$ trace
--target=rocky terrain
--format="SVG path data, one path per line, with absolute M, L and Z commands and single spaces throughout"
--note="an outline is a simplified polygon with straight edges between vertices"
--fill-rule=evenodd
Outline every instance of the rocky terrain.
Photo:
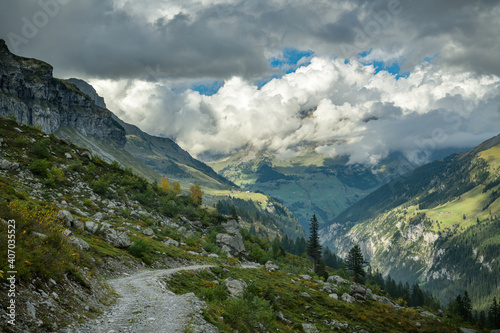
M 418 327 L 424 332 L 436 327 L 442 332 L 454 332 L 456 326 L 421 309 L 408 308 L 388 298 L 380 288 L 356 285 L 330 269 L 331 276 L 326 282 L 314 275 L 311 263 L 306 259 L 283 253 L 268 241 L 251 234 L 241 226 L 249 224 L 217 213 L 213 208 L 195 205 L 189 194 L 174 195 L 163 190 L 115 164 L 109 164 L 87 150 L 45 133 L 36 128 L 0 118 L 1 155 L 0 164 L 0 213 L 3 219 L 15 219 L 18 226 L 16 259 L 17 279 L 17 314 L 15 327 L 7 324 L 6 305 L 9 301 L 5 292 L 0 296 L 2 323 L 2 330 L 6 332 L 95 332 L 124 331 L 129 331 L 230 332 L 239 331 L 326 332 L 335 329 L 353 332 L 375 332 L 383 330 L 402 332 Z M 6 244 L 7 233 L 2 228 L 0 241 Z M 6 256 L 6 248 L 1 248 L 0 255 Z

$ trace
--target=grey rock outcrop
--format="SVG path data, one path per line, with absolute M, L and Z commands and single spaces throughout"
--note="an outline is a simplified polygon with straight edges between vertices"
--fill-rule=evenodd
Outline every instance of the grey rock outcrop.
M 131 242 L 127 232 L 123 231 L 118 231 L 114 229 L 110 228 L 105 231 L 105 236 L 107 241 L 114 246 L 118 248 L 126 248 L 130 246 Z
M 239 232 L 234 235 L 224 234 L 217 234 L 216 239 L 217 245 L 227 252 L 232 256 L 236 256 L 246 250 L 245 248 L 241 234 Z
M 39 125 L 45 133 L 54 133 L 62 126 L 69 126 L 74 128 L 84 135 L 92 135 L 104 140 L 111 140 L 121 145 L 126 143 L 125 130 L 112 117 L 111 112 L 96 105 L 94 101 L 87 95 L 83 93 L 73 84 L 63 80 L 53 78 L 53 67 L 43 61 L 15 56 L 8 49 L 4 40 L 0 40 L 0 116 L 6 117 L 11 113 L 18 122 L 29 125 Z
M 226 222 L 224 222 L 220 225 L 225 229 L 228 234 L 236 234 L 240 232 L 240 227 L 239 223 L 235 220 L 230 220 Z
M 344 293 L 341 297 L 342 300 L 348 303 L 353 303 L 355 302 L 355 298 L 350 295 L 346 293 Z
M 327 280 L 327 282 L 334 284 L 347 283 L 348 283 L 348 281 L 337 275 L 333 275 L 335 276 L 329 276 Z
M 315 325 L 313 324 L 302 324 L 303 329 L 305 333 L 317 333 L 319 332 Z
M 164 241 L 164 244 L 168 246 L 172 246 L 177 247 L 179 246 L 179 242 L 173 239 L 166 239 L 168 240 Z
M 3 170 L 17 170 L 19 167 L 19 163 L 15 162 L 11 162 L 0 157 L 0 169 Z
M 279 271 L 279 266 L 273 262 L 271 261 L 267 261 L 265 264 L 266 271 L 267 270 L 271 272 L 275 271 Z
M 147 236 L 151 236 L 155 235 L 154 231 L 150 228 L 146 228 L 148 229 L 143 230 L 143 234 Z
M 229 296 L 231 297 L 235 297 L 239 296 L 243 294 L 247 286 L 246 282 L 242 280 L 238 280 L 231 278 L 229 278 L 223 281 L 228 291 Z
M 74 246 L 84 251 L 88 251 L 90 248 L 89 244 L 85 241 L 79 238 L 74 236 L 70 236 L 69 238 L 68 236 L 68 242 Z
M 86 221 L 85 224 L 85 230 L 89 232 L 90 233 L 94 234 L 98 230 L 99 226 L 98 224 L 92 221 Z

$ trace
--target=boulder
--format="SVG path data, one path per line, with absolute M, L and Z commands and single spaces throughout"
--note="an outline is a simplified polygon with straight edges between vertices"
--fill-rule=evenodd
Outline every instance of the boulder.
M 230 220 L 226 222 L 224 222 L 220 225 L 225 229 L 228 234 L 236 234 L 240 232 L 240 227 L 239 223 L 235 220 Z
M 331 293 L 333 294 L 329 294 L 329 297 L 334 298 L 336 300 L 338 300 L 338 295 L 335 293 Z
M 19 168 L 19 163 L 13 162 L 11 162 L 0 157 L 0 169 L 3 170 L 15 170 Z
M 350 295 L 346 293 L 344 293 L 341 297 L 342 300 L 348 303 L 353 303 L 355 302 L 355 298 Z
M 327 280 L 327 282 L 334 284 L 347 283 L 348 283 L 348 281 L 337 275 L 333 275 L 335 276 L 329 276 Z
M 72 155 L 71 154 L 66 152 L 65 154 L 64 154 L 66 159 L 72 159 Z
M 308 275 L 300 275 L 300 277 L 304 280 L 312 280 L 312 277 Z
M 35 232 L 33 231 L 32 233 L 33 235 L 43 239 L 47 238 L 47 235 L 41 233 Z
M 85 230 L 92 234 L 93 234 L 98 231 L 99 226 L 98 224 L 92 221 L 86 221 L 85 224 Z
M 300 294 L 301 297 L 306 298 L 313 298 L 306 292 L 304 292 Z
M 112 225 L 108 223 L 105 222 L 101 224 L 101 229 L 102 231 L 106 231 L 108 229 L 112 228 Z
M 104 216 L 101 212 L 97 212 L 99 213 L 94 214 L 92 218 L 97 221 L 100 222 L 104 217 Z
M 179 242 L 175 241 L 177 240 L 171 239 L 166 239 L 168 240 L 164 241 L 164 244 L 168 246 L 173 246 L 177 247 L 179 246 Z
M 246 282 L 242 280 L 238 280 L 231 278 L 229 278 L 223 281 L 228 291 L 230 297 L 235 297 L 239 296 L 243 294 L 247 286 Z
M 65 226 L 68 227 L 72 227 L 72 223 L 74 220 L 73 216 L 72 215 L 69 211 L 65 210 L 60 210 L 58 213 L 58 217 L 63 221 Z
M 289 320 L 285 318 L 282 312 L 280 311 L 279 310 L 276 314 L 276 317 L 280 320 L 288 324 L 292 324 L 292 321 Z
M 234 257 L 241 253 L 241 252 L 245 251 L 245 247 L 243 241 L 243 239 L 240 233 L 233 235 L 225 234 L 219 233 L 221 234 L 217 234 L 216 239 L 217 245 Z
M 362 285 L 357 283 L 354 283 L 350 285 L 351 294 L 356 294 L 356 293 L 364 295 L 365 293 L 366 295 L 366 287 Z
M 106 241 L 114 246 L 118 248 L 126 248 L 130 246 L 131 244 L 130 239 L 126 231 L 118 231 L 114 229 L 110 228 L 106 230 L 105 229 L 105 233 Z
M 272 261 L 268 261 L 265 263 L 265 267 L 268 271 L 273 272 L 273 271 L 277 271 L 279 270 L 279 266 L 273 262 Z
M 302 324 L 303 330 L 306 333 L 319 333 L 319 332 L 315 325 L 313 324 Z
M 437 319 L 438 317 L 432 313 L 428 311 L 422 311 L 424 312 L 420 312 L 420 315 L 424 317 L 432 318 L 433 319 Z
M 82 222 L 79 218 L 75 218 L 73 222 L 72 223 L 72 227 L 76 229 L 83 230 L 84 228 L 84 222 Z
M 70 236 L 69 238 L 68 236 L 68 242 L 74 246 L 84 251 L 88 251 L 90 248 L 89 244 L 85 241 L 79 238 L 74 236 Z
M 92 160 L 92 156 L 90 152 L 88 151 L 84 151 L 80 154 L 83 158 L 84 157 L 88 158 L 91 162 Z
M 151 236 L 155 235 L 154 231 L 150 228 L 146 228 L 148 229 L 143 230 L 143 234 L 147 236 Z

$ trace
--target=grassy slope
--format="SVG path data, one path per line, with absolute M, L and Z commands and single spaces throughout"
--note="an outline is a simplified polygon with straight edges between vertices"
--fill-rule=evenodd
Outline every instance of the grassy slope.
M 332 331 L 323 321 L 335 319 L 353 326 L 361 326 L 373 331 L 407 331 L 420 322 L 422 332 L 446 332 L 455 330 L 455 326 L 420 317 L 412 308 L 398 312 L 376 302 L 349 304 L 334 300 L 320 290 L 317 282 L 301 280 L 296 274 L 309 272 L 311 264 L 305 259 L 287 255 L 276 255 L 267 241 L 244 233 L 245 245 L 250 253 L 243 255 L 244 259 L 265 262 L 270 259 L 278 263 L 284 272 L 268 273 L 262 269 L 244 270 L 232 267 L 237 261 L 229 258 L 210 258 L 186 252 L 221 251 L 210 245 L 219 229 L 216 216 L 204 209 L 193 207 L 188 198 L 167 196 L 128 171 L 94 157 L 92 162 L 81 155 L 86 150 L 64 142 L 54 136 L 49 136 L 32 127 L 17 124 L 10 120 L 0 119 L 0 134 L 6 145 L 2 150 L 2 157 L 20 164 L 21 174 L 17 171 L 2 171 L 0 178 L 0 197 L 5 217 L 15 211 L 14 205 L 27 205 L 43 219 L 18 217 L 20 238 L 17 255 L 21 282 L 20 291 L 35 279 L 40 279 L 41 287 L 50 293 L 46 281 L 51 277 L 63 285 L 66 276 L 88 286 L 87 292 L 93 293 L 91 278 L 104 269 L 111 258 L 133 267 L 138 259 L 153 268 L 166 267 L 173 262 L 193 262 L 214 264 L 219 267 L 199 276 L 187 272 L 176 275 L 168 284 L 177 292 L 193 292 L 203 298 L 215 287 L 214 280 L 221 281 L 228 277 L 244 279 L 251 286 L 249 290 L 250 303 L 243 299 L 211 303 L 205 317 L 220 327 L 223 332 L 233 332 L 234 328 L 258 320 L 267 326 L 285 332 L 301 331 L 301 324 L 313 321 L 320 331 Z M 59 234 L 63 224 L 51 215 L 62 207 L 68 209 L 83 222 L 89 218 L 85 216 L 104 211 L 104 220 L 117 230 L 127 230 L 132 241 L 139 245 L 124 249 L 115 248 L 105 241 L 102 231 L 92 234 L 80 229 L 72 229 L 73 233 L 91 246 L 88 252 L 80 251 L 66 243 L 45 242 L 30 231 L 46 233 L 51 239 Z M 59 294 L 66 309 L 55 314 L 38 307 L 37 316 L 44 323 L 39 327 L 24 321 L 25 327 L 42 332 L 52 330 L 52 323 L 57 322 L 60 327 L 77 320 L 82 322 L 99 314 L 98 308 L 87 314 L 82 308 L 86 303 L 85 299 L 71 298 L 70 291 Z M 206 238 L 198 234 L 188 237 L 171 228 L 155 224 L 166 216 L 176 220 L 180 214 L 201 221 L 205 229 Z M 41 158 L 42 153 L 50 167 L 62 170 L 64 177 L 50 183 L 47 175 L 36 175 L 32 178 L 26 170 L 33 162 Z M 87 184 L 92 188 L 100 181 L 108 182 L 103 191 L 95 192 L 85 187 L 75 187 L 76 184 Z M 162 241 L 170 237 L 186 244 L 179 247 L 166 246 Z M 293 324 L 287 324 L 276 319 L 276 311 L 282 311 L 285 317 L 293 320 Z M 121 203 L 122 209 L 107 210 L 108 200 Z M 155 238 L 145 236 L 140 230 L 149 227 L 155 231 Z M 39 207 L 46 202 L 51 202 L 51 213 L 45 214 Z M 33 147 L 32 141 L 42 141 L 47 151 Z M 308 299 L 297 296 L 302 292 L 308 292 L 313 298 Z M 100 302 L 109 306 L 109 297 L 103 297 Z M 87 200 L 94 195 L 100 196 L 103 200 Z M 339 286 L 339 294 L 348 290 L 346 286 Z M 131 208 L 142 213 L 130 215 Z M 3 305 L 6 300 L 2 295 L 0 301 Z M 65 158 L 67 153 L 72 155 L 71 159 Z M 247 323 L 241 321 L 245 318 L 250 318 Z M 28 265 L 28 261 L 37 265 Z M 0 269 L 6 270 L 3 264 Z
M 304 228 L 308 228 L 309 220 L 314 212 L 322 222 L 331 221 L 336 215 L 374 189 L 380 184 L 371 173 L 345 166 L 346 160 L 338 159 L 339 160 L 326 159 L 311 149 L 305 153 L 291 159 L 281 159 L 268 152 L 257 152 L 248 148 L 228 158 L 208 164 L 215 170 L 238 185 L 254 191 L 261 191 L 279 199 L 292 211 Z M 263 175 L 258 168 L 264 163 L 268 163 L 276 172 L 286 176 L 281 179 L 258 181 Z M 357 183 L 348 184 L 345 179 L 356 179 Z
M 415 170 L 419 177 L 415 178 L 413 174 L 394 182 L 393 187 L 385 186 L 349 209 L 340 216 L 345 221 L 352 217 L 356 223 L 348 233 L 348 242 L 344 245 L 335 244 L 342 252 L 348 248 L 347 243 L 360 242 L 364 244 L 366 252 L 371 254 L 372 266 L 390 274 L 397 279 L 415 281 L 427 281 L 427 287 L 443 301 L 468 288 L 476 308 L 483 309 L 491 302 L 494 296 L 500 297 L 500 289 L 490 282 L 495 280 L 494 276 L 500 273 L 500 237 L 494 231 L 500 223 L 500 199 L 496 199 L 488 206 L 496 192 L 500 190 L 500 186 L 493 183 L 499 179 L 500 147 L 484 144 L 485 151 L 478 149 L 470 153 L 461 154 L 444 162 L 436 162 L 437 166 L 428 166 L 421 170 Z M 437 195 L 438 205 L 428 205 L 426 195 L 443 192 L 444 201 Z M 467 190 L 450 196 L 448 191 L 455 184 L 459 184 L 450 190 L 463 187 Z M 410 232 L 420 226 L 422 231 L 417 231 L 417 237 L 411 238 Z M 441 170 L 443 174 L 433 174 L 425 170 Z M 335 238 L 325 235 L 329 243 L 335 243 Z M 425 214 L 425 218 L 421 220 L 416 219 L 417 214 Z M 419 203 L 423 201 L 427 207 L 421 210 Z M 412 195 L 408 195 L 408 190 L 417 189 Z M 484 193 L 485 186 L 489 184 L 490 188 Z M 447 177 L 454 180 L 447 183 Z M 419 186 L 414 183 L 418 178 Z M 488 171 L 486 179 L 484 171 Z

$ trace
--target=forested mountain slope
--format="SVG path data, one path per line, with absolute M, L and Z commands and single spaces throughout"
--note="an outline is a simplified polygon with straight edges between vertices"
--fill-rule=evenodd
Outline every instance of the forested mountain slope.
M 353 243 L 359 243 L 371 261 L 372 267 L 404 281 L 425 283 L 428 289 L 444 300 L 463 290 L 468 290 L 476 306 L 482 307 L 500 294 L 498 279 L 500 272 L 500 136 L 496 136 L 468 152 L 454 155 L 421 167 L 383 186 L 341 213 L 332 225 L 322 230 L 322 239 L 326 245 L 333 246 L 341 254 L 345 253 Z

